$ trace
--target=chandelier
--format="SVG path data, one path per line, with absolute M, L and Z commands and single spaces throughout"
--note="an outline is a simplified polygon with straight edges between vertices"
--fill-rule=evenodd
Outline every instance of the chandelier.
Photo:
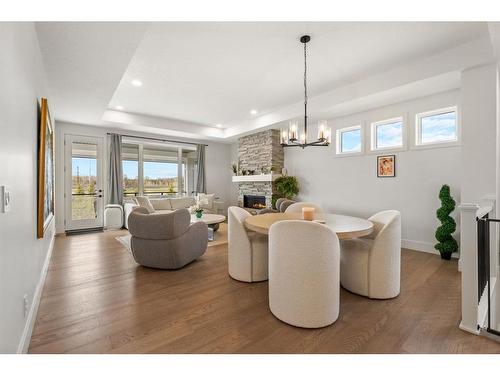
M 328 146 L 331 142 L 331 132 L 329 128 L 327 128 L 327 121 L 318 121 L 318 131 L 317 140 L 312 142 L 307 143 L 307 128 L 308 124 L 307 107 L 308 98 L 307 93 L 307 44 L 310 40 L 310 35 L 305 35 L 300 38 L 300 42 L 303 43 L 304 49 L 304 125 L 303 132 L 300 134 L 298 121 L 290 121 L 288 130 L 286 129 L 281 129 L 281 145 L 284 147 L 299 147 L 304 148 L 310 146 Z

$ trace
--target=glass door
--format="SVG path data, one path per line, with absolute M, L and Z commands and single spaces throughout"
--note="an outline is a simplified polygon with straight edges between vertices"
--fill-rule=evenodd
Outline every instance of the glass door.
M 97 229 L 103 227 L 103 208 L 102 163 L 102 138 L 70 135 L 66 135 L 65 140 L 65 203 L 66 207 L 65 214 L 65 231 Z

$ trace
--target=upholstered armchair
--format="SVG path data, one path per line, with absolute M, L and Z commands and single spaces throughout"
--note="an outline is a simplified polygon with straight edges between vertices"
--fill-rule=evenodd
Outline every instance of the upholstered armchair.
M 284 211 L 286 213 L 302 213 L 302 208 L 305 207 L 310 207 L 314 208 L 316 213 L 321 213 L 324 211 L 319 206 L 313 203 L 309 202 L 293 202 L 295 203 L 289 205 Z
M 208 226 L 202 222 L 190 223 L 191 215 L 187 209 L 179 209 L 170 213 L 156 214 L 149 214 L 146 208 L 138 207 L 130 214 L 128 220 L 129 230 L 131 234 L 131 251 L 136 262 L 147 267 L 166 269 L 178 269 L 193 261 L 205 253 L 208 241 Z
M 228 208 L 228 271 L 230 276 L 237 280 L 247 282 L 254 282 L 268 280 L 268 243 L 267 236 L 262 234 L 246 230 L 244 223 L 245 219 L 252 214 L 239 207 L 233 206 Z
M 396 297 L 400 292 L 401 233 L 401 219 L 400 212 L 393 210 L 378 212 L 367 220 L 373 221 L 374 229 L 371 235 L 364 238 L 341 241 L 341 285 L 346 289 L 354 293 L 374 299 L 384 299 Z
M 339 315 L 340 295 L 340 288 L 339 241 L 337 235 L 327 226 L 317 223 L 298 220 L 287 220 L 275 223 L 270 227 L 269 236 L 269 304 L 271 312 L 279 319 L 294 326 L 309 328 L 317 328 L 329 325 L 336 321 Z

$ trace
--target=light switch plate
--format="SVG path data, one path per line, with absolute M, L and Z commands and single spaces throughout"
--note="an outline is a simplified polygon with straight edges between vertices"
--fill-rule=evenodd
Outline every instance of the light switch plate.
M 11 205 L 11 193 L 9 188 L 5 186 L 0 186 L 0 213 L 6 213 L 10 211 Z

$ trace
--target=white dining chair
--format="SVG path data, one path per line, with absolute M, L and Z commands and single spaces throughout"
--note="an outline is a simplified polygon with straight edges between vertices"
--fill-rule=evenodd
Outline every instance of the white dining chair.
M 237 280 L 247 282 L 254 282 L 263 281 L 268 279 L 268 240 L 267 236 L 256 232 L 247 231 L 244 225 L 245 219 L 251 215 L 249 212 L 239 207 L 233 206 L 228 208 L 228 271 L 230 276 Z
M 285 213 L 302 213 L 302 208 L 305 207 L 311 207 L 315 209 L 315 213 L 321 213 L 324 211 L 319 206 L 313 203 L 309 202 L 297 202 L 292 204 L 286 208 Z
M 346 289 L 354 293 L 374 299 L 384 299 L 393 298 L 399 295 L 400 291 L 401 245 L 401 216 L 399 211 L 387 210 L 378 213 L 367 219 L 374 223 L 374 231 L 368 236 L 363 238 L 346 240 L 341 240 L 341 259 L 340 263 L 341 275 L 341 285 Z
M 340 264 L 339 241 L 337 235 L 326 226 L 318 223 L 299 220 L 288 220 L 274 223 L 270 228 L 269 235 L 269 304 L 271 312 L 279 319 L 291 325 L 307 328 L 317 328 L 326 326 L 335 322 L 339 315 L 340 282 L 339 275 Z

